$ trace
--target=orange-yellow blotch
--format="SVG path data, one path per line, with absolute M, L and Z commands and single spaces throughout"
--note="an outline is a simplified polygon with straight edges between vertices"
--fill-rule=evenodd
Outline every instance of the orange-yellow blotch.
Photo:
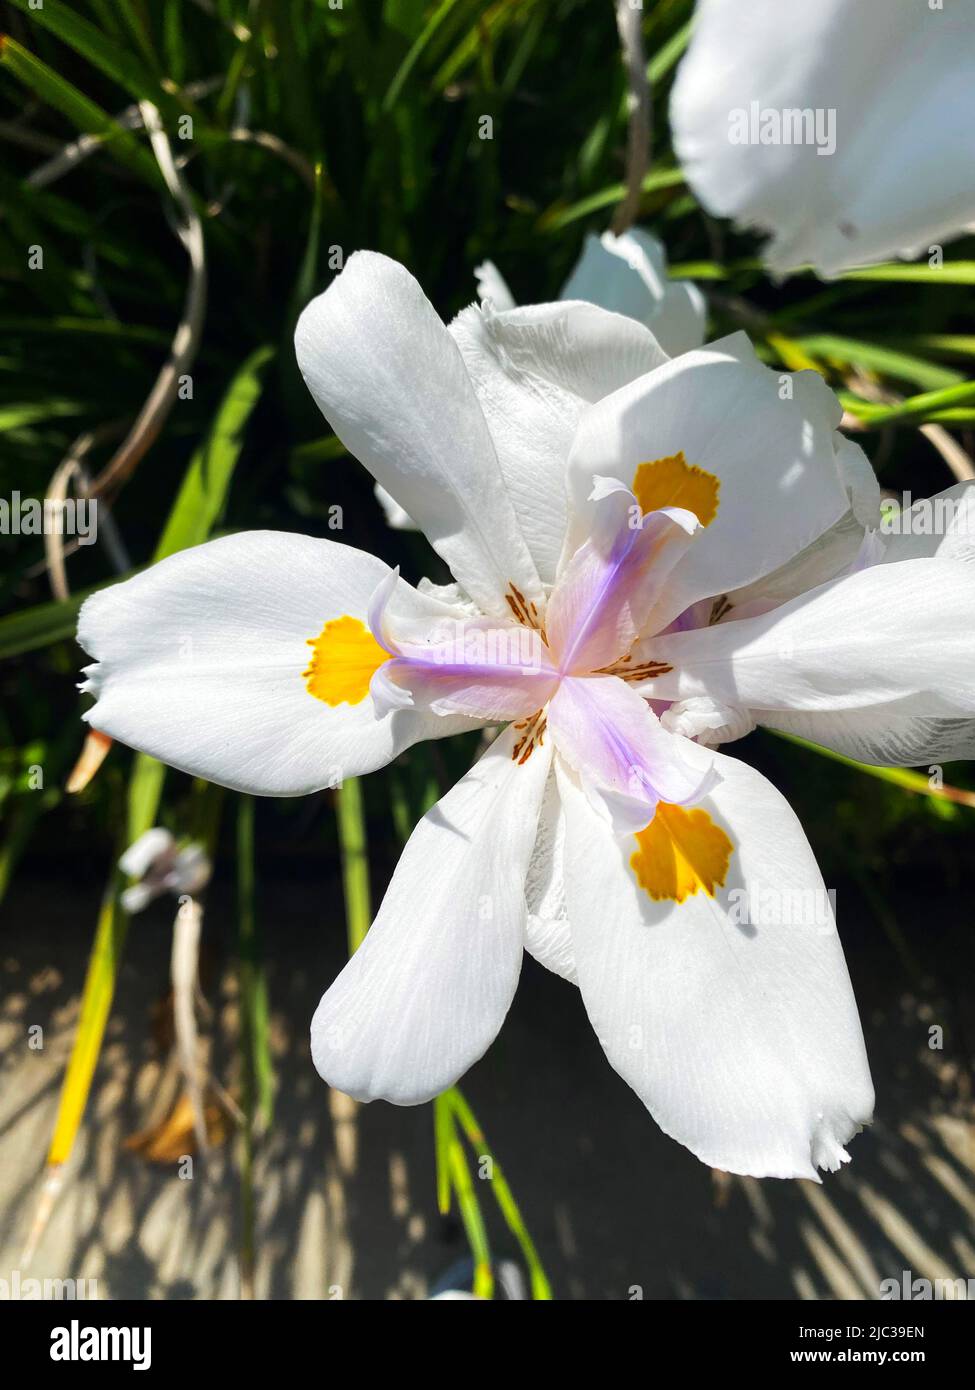
M 632 490 L 644 514 L 666 506 L 681 507 L 696 514 L 702 526 L 708 526 L 717 514 L 720 480 L 705 470 L 687 463 L 682 450 L 675 455 L 639 464 L 634 477 Z
M 732 842 L 724 831 L 714 823 L 708 813 L 701 809 L 688 810 L 676 805 L 659 803 L 652 823 L 635 835 L 638 847 L 631 857 L 630 863 L 642 888 L 655 900 L 672 900 L 680 903 L 701 889 L 713 898 L 715 886 L 724 885 L 733 848 Z
M 372 675 L 389 657 L 360 619 L 346 615 L 326 622 L 320 635 L 307 641 L 313 650 L 311 662 L 303 674 L 309 694 L 331 706 L 347 703 L 355 706 L 367 696 Z

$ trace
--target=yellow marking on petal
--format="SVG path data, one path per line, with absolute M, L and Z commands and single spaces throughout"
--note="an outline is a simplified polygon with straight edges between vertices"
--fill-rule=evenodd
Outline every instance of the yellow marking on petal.
M 656 901 L 671 900 L 680 903 L 701 889 L 713 898 L 715 885 L 723 886 L 734 846 L 726 833 L 714 823 L 706 811 L 659 803 L 653 821 L 635 835 L 638 847 L 629 861 L 642 888 Z
M 303 674 L 308 692 L 330 706 L 346 703 L 353 705 L 361 703 L 368 693 L 371 676 L 389 657 L 360 619 L 346 615 L 326 622 L 320 635 L 307 641 L 313 650 L 311 662 Z
M 712 474 L 696 466 L 687 463 L 683 451 L 679 451 L 676 455 L 641 463 L 637 468 L 633 481 L 632 490 L 644 514 L 667 506 L 680 507 L 693 512 L 698 518 L 702 526 L 708 526 L 717 514 L 720 480 Z

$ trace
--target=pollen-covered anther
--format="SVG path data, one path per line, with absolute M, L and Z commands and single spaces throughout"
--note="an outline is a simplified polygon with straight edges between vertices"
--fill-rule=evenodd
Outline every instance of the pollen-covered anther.
M 513 760 L 522 765 L 528 760 L 535 748 L 543 746 L 545 732 L 547 728 L 547 717 L 540 708 L 532 715 L 513 724 L 514 729 L 522 732 L 521 738 L 516 742 L 511 755 Z
M 509 581 L 508 591 L 505 595 L 505 599 L 515 618 L 519 623 L 539 633 L 543 642 L 547 646 L 547 636 L 536 605 L 533 601 L 528 600 L 513 582 Z
M 709 625 L 713 625 L 718 622 L 730 612 L 733 606 L 725 594 L 714 600 L 709 617 Z
M 595 670 L 592 674 L 617 676 L 627 682 L 637 682 L 654 678 L 667 673 L 673 669 L 672 665 L 664 662 L 652 661 L 631 665 L 631 655 L 627 654 L 609 665 Z

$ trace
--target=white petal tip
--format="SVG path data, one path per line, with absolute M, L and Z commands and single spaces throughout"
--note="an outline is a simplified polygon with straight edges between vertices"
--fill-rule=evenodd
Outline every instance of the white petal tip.
M 587 500 L 597 502 L 621 492 L 633 496 L 631 492 L 622 481 L 616 478 L 602 475 L 593 475 L 592 480 L 593 486 Z

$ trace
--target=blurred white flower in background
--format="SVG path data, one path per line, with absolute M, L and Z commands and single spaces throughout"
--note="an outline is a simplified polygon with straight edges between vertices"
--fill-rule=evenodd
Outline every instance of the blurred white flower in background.
M 914 258 L 972 229 L 975 215 L 975 0 L 949 0 L 942 8 L 921 0 L 823 0 L 784 7 L 779 0 L 698 0 L 692 41 L 679 69 L 670 104 L 674 147 L 693 191 L 708 211 L 772 234 L 764 253 L 769 268 L 779 275 L 809 264 L 825 277 L 896 256 Z
M 690 281 L 668 279 L 666 251 L 658 237 L 636 227 L 618 236 L 608 230 L 601 235 L 587 234 L 581 255 L 558 296 L 561 301 L 584 301 L 637 320 L 647 326 L 668 356 L 673 357 L 704 344 L 708 306 L 701 291 Z M 515 308 L 515 301 L 497 267 L 489 260 L 476 269 L 480 300 L 490 302 L 497 313 Z
M 169 831 L 161 827 L 153 827 L 142 834 L 120 857 L 117 865 L 123 873 L 138 881 L 121 892 L 121 905 L 127 913 L 136 913 L 146 908 L 151 901 L 165 893 L 193 896 L 203 890 L 211 875 L 211 865 L 203 848 L 195 843 L 180 847 Z

